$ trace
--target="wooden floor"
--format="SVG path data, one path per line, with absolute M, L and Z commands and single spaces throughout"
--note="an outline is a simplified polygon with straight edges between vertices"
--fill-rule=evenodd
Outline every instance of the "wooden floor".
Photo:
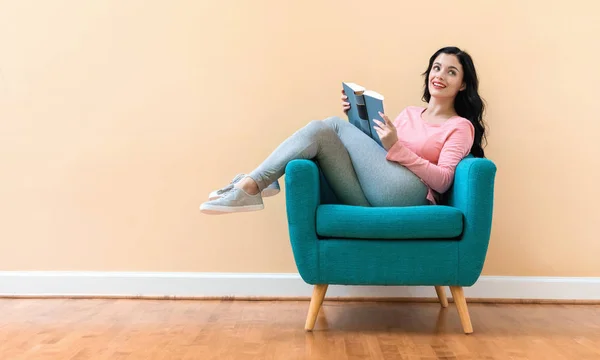
M 308 301 L 234 301 L 140 300 L 0 299 L 0 359 L 14 360 L 27 359 L 73 359 L 289 359 L 494 359 L 600 359 L 600 305 L 468 304 L 475 333 L 464 335 L 454 303 L 445 309 L 434 303 L 349 302 L 325 301 L 313 332 L 304 332 L 303 327 L 308 308 Z

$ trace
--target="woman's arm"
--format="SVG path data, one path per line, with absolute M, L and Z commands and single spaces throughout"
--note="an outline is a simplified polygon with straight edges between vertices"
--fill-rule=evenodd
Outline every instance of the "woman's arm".
M 438 163 L 434 164 L 427 160 L 419 156 L 398 141 L 390 148 L 386 156 L 387 160 L 395 161 L 406 167 L 418 176 L 431 188 L 439 193 L 445 193 L 450 187 L 454 178 L 454 174 L 457 164 L 470 152 L 473 142 L 474 130 L 472 124 L 467 121 L 463 121 L 451 133 L 444 144 L 440 153 Z

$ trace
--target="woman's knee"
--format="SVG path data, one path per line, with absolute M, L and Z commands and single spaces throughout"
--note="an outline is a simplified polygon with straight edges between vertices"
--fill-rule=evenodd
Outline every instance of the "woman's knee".
M 325 121 L 321 120 L 311 120 L 306 126 L 307 131 L 312 134 L 315 135 L 331 132 L 332 132 L 332 129 Z
M 334 128 L 339 126 L 344 123 L 348 123 L 346 121 L 341 118 L 337 116 L 331 116 L 333 117 L 329 117 L 323 120 L 323 122 Z

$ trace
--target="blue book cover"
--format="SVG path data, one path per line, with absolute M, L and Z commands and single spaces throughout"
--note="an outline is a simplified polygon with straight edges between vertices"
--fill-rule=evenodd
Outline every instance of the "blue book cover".
M 371 130 L 369 127 L 368 115 L 366 109 L 365 102 L 363 94 L 366 89 L 354 83 L 342 83 L 345 94 L 348 98 L 347 100 L 350 104 L 350 108 L 347 115 L 350 123 L 360 129 L 369 136 L 371 136 Z
M 380 94 L 371 90 L 367 90 L 363 87 L 357 84 L 344 82 L 342 83 L 345 94 L 348 98 L 346 101 L 350 103 L 350 108 L 348 112 L 348 119 L 350 123 L 358 128 L 374 140 L 381 146 L 383 146 L 376 131 L 373 127 L 377 124 L 373 123 L 373 118 L 384 122 L 378 112 L 384 113 L 383 108 L 383 103 L 384 97 Z
M 384 97 L 380 94 L 372 90 L 368 90 L 363 93 L 369 121 L 369 125 L 371 130 L 371 136 L 379 145 L 383 147 L 382 143 L 377 133 L 373 127 L 377 124 L 372 120 L 375 119 L 385 123 L 384 119 L 379 115 L 379 112 L 384 113 L 384 109 L 383 104 Z

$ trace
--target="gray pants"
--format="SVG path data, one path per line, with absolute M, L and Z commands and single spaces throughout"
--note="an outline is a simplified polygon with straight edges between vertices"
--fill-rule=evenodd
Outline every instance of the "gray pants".
M 399 164 L 386 159 L 386 151 L 360 130 L 348 122 L 338 117 L 331 117 L 324 120 L 311 122 L 296 132 L 277 147 L 266 160 L 248 175 L 255 180 L 261 191 L 284 174 L 286 165 L 293 159 L 313 159 L 318 161 L 323 174 L 337 197 L 345 204 L 363 206 L 407 206 L 428 204 L 426 185 L 411 171 Z

